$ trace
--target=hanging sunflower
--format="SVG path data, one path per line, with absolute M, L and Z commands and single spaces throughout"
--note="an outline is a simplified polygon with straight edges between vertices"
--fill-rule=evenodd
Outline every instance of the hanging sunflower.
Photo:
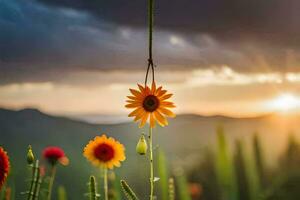
M 1 146 L 0 149 L 0 191 L 2 187 L 7 178 L 10 168 L 10 164 L 8 155 L 7 154 Z
M 170 110 L 167 108 L 174 108 L 175 106 L 173 102 L 167 101 L 173 95 L 167 93 L 167 90 L 163 90 L 161 85 L 158 89 L 153 81 L 151 89 L 148 86 L 144 87 L 138 84 L 139 90 L 129 89 L 133 96 L 127 96 L 129 100 L 125 101 L 128 103 L 125 107 L 131 109 L 135 109 L 127 116 L 131 117 L 135 117 L 134 121 L 140 121 L 140 127 L 144 126 L 150 117 L 150 126 L 151 128 L 155 127 L 156 122 L 163 127 L 164 126 L 168 125 L 168 121 L 167 121 L 166 117 L 175 117 L 176 115 Z
M 101 136 L 101 137 L 98 136 L 96 137 L 88 143 L 84 149 L 84 153 L 83 154 L 90 162 L 96 166 L 101 167 L 103 167 L 107 169 L 111 169 L 115 166 L 120 168 L 120 162 L 125 160 L 125 150 L 124 146 L 113 138 L 111 137 L 107 138 L 106 134 Z

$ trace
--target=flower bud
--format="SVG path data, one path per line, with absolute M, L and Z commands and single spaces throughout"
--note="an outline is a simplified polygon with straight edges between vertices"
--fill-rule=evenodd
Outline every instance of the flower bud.
M 148 149 L 147 143 L 145 139 L 144 134 L 142 134 L 140 138 L 136 147 L 136 152 L 141 155 L 145 155 L 147 153 L 147 149 Z
M 27 158 L 27 162 L 29 165 L 33 164 L 34 160 L 34 156 L 31 145 L 28 146 Z

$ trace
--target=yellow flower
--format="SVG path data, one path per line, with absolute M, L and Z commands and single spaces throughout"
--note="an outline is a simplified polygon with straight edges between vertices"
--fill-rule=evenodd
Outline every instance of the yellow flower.
M 167 90 L 163 90 L 162 87 L 155 88 L 157 87 L 154 81 L 150 90 L 149 86 L 144 87 L 138 84 L 139 90 L 129 89 L 133 96 L 127 96 L 129 100 L 125 101 L 128 103 L 125 107 L 132 109 L 135 109 L 127 116 L 131 117 L 135 117 L 133 121 L 141 121 L 139 127 L 143 127 L 146 123 L 149 117 L 150 119 L 150 127 L 155 127 L 156 121 L 159 125 L 164 126 L 168 125 L 168 121 L 167 121 L 166 117 L 175 117 L 175 114 L 167 108 L 174 108 L 175 106 L 173 102 L 167 101 L 173 94 L 167 94 Z
M 108 169 L 112 169 L 114 166 L 119 167 L 120 167 L 121 163 L 120 162 L 125 160 L 126 159 L 125 154 L 125 150 L 124 146 L 113 138 L 111 137 L 107 138 L 106 134 L 101 136 L 97 136 L 86 145 L 83 155 L 94 165 L 99 167 L 103 167 Z

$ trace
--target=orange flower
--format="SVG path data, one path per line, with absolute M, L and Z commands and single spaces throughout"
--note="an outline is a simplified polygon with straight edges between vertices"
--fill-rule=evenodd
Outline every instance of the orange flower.
M 120 165 L 120 161 L 124 161 L 126 157 L 125 156 L 125 152 L 124 154 L 125 149 L 123 145 L 111 137 L 109 138 L 108 139 L 106 135 L 102 135 L 101 137 L 98 136 L 96 137 L 88 143 L 84 149 L 84 153 L 83 154 L 90 162 L 96 166 L 103 167 L 108 169 L 112 169 L 114 166 L 119 167 Z
M 2 187 L 7 178 L 10 168 L 10 164 L 8 155 L 7 154 L 1 146 L 0 149 L 0 191 Z
M 164 126 L 168 125 L 168 121 L 167 121 L 166 117 L 175 117 L 175 114 L 167 108 L 174 108 L 175 106 L 173 102 L 167 101 L 172 95 L 167 93 L 167 90 L 163 90 L 161 85 L 158 89 L 153 81 L 151 89 L 148 86 L 144 87 L 138 84 L 139 90 L 129 89 L 133 96 L 127 96 L 128 98 L 126 107 L 130 109 L 135 109 L 127 116 L 131 117 L 135 117 L 133 121 L 141 121 L 139 127 L 143 127 L 146 123 L 149 117 L 150 119 L 150 126 L 151 128 L 155 127 L 156 121 L 159 125 Z

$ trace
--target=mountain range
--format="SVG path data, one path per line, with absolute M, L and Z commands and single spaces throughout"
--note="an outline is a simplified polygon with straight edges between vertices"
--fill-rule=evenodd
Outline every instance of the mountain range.
M 37 157 L 42 160 L 41 155 L 42 149 L 47 146 L 58 146 L 64 149 L 70 160 L 70 165 L 66 167 L 62 167 L 58 170 L 57 183 L 65 186 L 71 199 L 81 199 L 82 195 L 87 191 L 86 185 L 89 175 L 93 174 L 98 175 L 100 172 L 88 163 L 82 155 L 83 148 L 87 143 L 97 135 L 106 134 L 115 138 L 125 145 L 127 158 L 120 169 L 116 170 L 117 175 L 128 180 L 136 188 L 142 191 L 146 189 L 139 182 L 147 177 L 145 173 L 144 169 L 147 164 L 146 158 L 140 156 L 135 153 L 135 146 L 142 132 L 147 133 L 147 128 L 139 129 L 134 122 L 115 124 L 94 124 L 58 116 L 52 116 L 35 109 L 30 108 L 16 111 L 5 109 L 0 109 L 0 145 L 6 149 L 10 157 L 13 171 L 11 175 L 12 182 L 15 184 L 19 196 L 19 193 L 26 190 L 26 182 L 24 176 L 27 172 L 26 161 L 27 146 L 31 144 Z M 179 165 L 187 169 L 200 161 L 204 150 L 209 148 L 213 151 L 216 137 L 215 131 L 217 126 L 223 126 L 227 139 L 232 148 L 234 143 L 237 139 L 245 141 L 245 145 L 249 146 L 252 137 L 255 132 L 259 135 L 265 148 L 263 152 L 270 165 L 274 162 L 275 158 L 279 156 L 285 146 L 289 133 L 292 132 L 298 137 L 300 117 L 294 116 L 269 115 L 250 118 L 234 118 L 222 116 L 202 116 L 189 114 L 187 115 L 180 115 L 174 119 L 170 119 L 170 125 L 164 128 L 158 127 L 154 129 L 154 140 L 157 147 L 163 150 L 167 156 L 170 167 Z M 138 179 L 135 177 L 142 177 Z

